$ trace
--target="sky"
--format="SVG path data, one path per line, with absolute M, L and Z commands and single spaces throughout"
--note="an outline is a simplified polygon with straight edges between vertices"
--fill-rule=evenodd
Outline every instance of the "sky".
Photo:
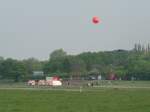
M 93 52 L 98 51 L 107 51 L 119 49 L 124 49 L 129 50 L 133 48 L 135 43 L 146 44 L 150 42 L 150 16 L 149 9 L 150 11 L 149 3 L 150 5 L 150 0 L 0 0 L 0 56 L 7 58 L 23 59 L 31 57 L 34 57 L 40 60 L 45 60 L 49 58 L 49 54 L 53 51 L 57 49 L 62 48 L 69 54 L 77 54 L 89 51 Z M 99 25 L 94 25 L 91 20 L 93 16 L 98 16 L 103 21 Z

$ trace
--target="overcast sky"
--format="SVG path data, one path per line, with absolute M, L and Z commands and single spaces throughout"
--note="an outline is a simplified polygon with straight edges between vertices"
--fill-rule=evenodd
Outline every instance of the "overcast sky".
M 0 0 L 0 56 L 21 59 L 32 57 L 40 59 L 48 59 L 50 53 L 55 49 L 62 48 L 70 54 L 77 54 L 82 52 L 91 51 L 99 51 L 119 49 L 132 49 L 135 43 L 139 42 L 143 44 L 150 42 L 150 5 L 150 0 Z M 102 19 L 102 23 L 97 25 L 92 24 L 91 20 L 93 16 L 98 16 Z

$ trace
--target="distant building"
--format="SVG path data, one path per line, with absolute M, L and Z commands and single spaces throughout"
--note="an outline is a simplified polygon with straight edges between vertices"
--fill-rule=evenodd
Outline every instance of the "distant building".
M 44 72 L 42 71 L 33 71 L 33 76 L 44 76 Z
M 34 71 L 33 70 L 32 79 L 36 80 L 45 79 L 44 72 L 42 71 Z

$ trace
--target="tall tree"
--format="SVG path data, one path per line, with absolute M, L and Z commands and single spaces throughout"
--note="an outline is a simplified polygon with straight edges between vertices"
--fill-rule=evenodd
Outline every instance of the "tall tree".
M 0 70 L 2 74 L 2 78 L 8 79 L 12 79 L 17 82 L 18 81 L 20 80 L 18 79 L 22 79 L 26 76 L 27 72 L 25 67 L 23 63 L 19 61 L 11 59 L 6 59 L 6 60 L 2 62 L 1 66 L 1 70 Z
M 64 57 L 68 54 L 62 49 L 58 49 L 54 51 L 50 54 L 50 60 L 58 59 L 59 58 Z
M 44 63 L 43 63 L 37 59 L 33 58 L 30 58 L 22 61 L 24 64 L 28 72 L 28 74 L 29 76 L 33 74 L 33 71 L 39 71 L 43 70 L 43 67 Z

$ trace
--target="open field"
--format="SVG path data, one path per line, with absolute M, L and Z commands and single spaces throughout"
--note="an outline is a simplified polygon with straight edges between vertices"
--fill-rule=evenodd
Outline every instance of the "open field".
M 128 89 L 108 88 L 100 88 L 95 91 L 81 91 L 83 92 L 75 91 L 64 91 L 62 90 L 58 91 L 54 91 L 45 89 L 45 90 L 38 89 L 34 90 L 30 89 L 31 90 L 24 89 L 20 90 L 12 89 L 14 90 L 8 89 L 1 89 L 0 92 L 0 112 L 150 112 L 150 89 Z
M 75 86 L 51 87 L 44 87 L 38 86 L 32 87 L 28 86 L 24 83 L 0 83 L 0 112 L 150 112 L 150 82 L 148 81 L 101 81 L 97 83 L 99 84 L 92 87 L 85 87 L 83 86 L 85 82 L 81 82 L 81 87 L 79 86 L 73 87 Z

